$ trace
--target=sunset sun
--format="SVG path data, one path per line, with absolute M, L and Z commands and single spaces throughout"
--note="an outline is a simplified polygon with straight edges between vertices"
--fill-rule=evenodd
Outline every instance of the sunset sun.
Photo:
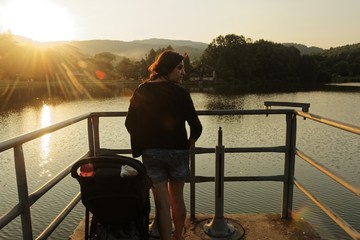
M 4 7 L 0 16 L 4 31 L 8 31 L 15 35 L 26 37 L 36 41 L 44 42 L 49 41 L 73 40 L 74 28 L 70 17 L 64 8 L 50 3 L 43 0 L 28 1 L 26 0 L 18 0 L 10 3 L 8 6 Z

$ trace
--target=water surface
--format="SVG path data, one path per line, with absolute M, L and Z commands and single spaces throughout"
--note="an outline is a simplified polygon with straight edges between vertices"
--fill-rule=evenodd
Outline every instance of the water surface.
M 310 112 L 325 117 L 360 126 L 360 92 L 313 91 L 309 92 L 267 94 L 249 94 L 235 95 L 204 93 L 191 93 L 197 110 L 220 109 L 263 109 L 263 101 L 289 101 L 311 103 Z M 360 144 L 358 136 L 325 126 L 315 122 L 298 118 L 297 147 L 354 185 L 360 186 Z M 69 165 L 87 150 L 87 127 L 85 121 L 70 127 L 42 137 L 23 146 L 25 154 L 29 192 L 35 191 L 65 167 Z M 214 117 L 202 116 L 201 120 L 204 127 L 203 134 L 196 145 L 202 147 L 214 147 L 217 143 L 217 131 L 220 126 L 223 130 L 223 144 L 227 147 L 281 146 L 285 141 L 285 116 L 230 116 Z M 0 112 L 0 140 L 2 141 L 90 111 L 127 111 L 129 96 L 108 99 L 39 104 L 36 108 L 31 106 Z M 245 182 L 237 183 L 225 183 L 225 213 L 281 213 L 282 184 L 275 182 Z M 296 178 L 356 229 L 360 232 L 360 200 L 297 158 Z M 225 154 L 225 176 L 279 175 L 283 173 L 284 159 L 283 154 L 273 153 L 252 153 L 232 154 Z M 43 229 L 79 191 L 78 183 L 69 176 L 32 207 L 33 229 L 36 237 Z M 295 215 L 311 222 L 324 239 L 350 239 L 301 193 L 295 189 L 294 202 Z M 17 202 L 17 194 L 12 151 L 0 152 L 0 202 L 0 215 L 4 213 Z M 130 148 L 128 132 L 124 129 L 124 118 L 108 118 L 100 120 L 101 147 L 110 148 Z M 214 183 L 201 183 L 196 186 L 196 213 L 214 213 Z M 50 239 L 67 239 L 83 215 L 84 208 L 80 204 L 52 235 Z M 197 156 L 196 175 L 214 176 L 215 158 L 211 153 Z M 0 231 L 0 239 L 21 239 L 20 222 L 18 219 Z M 185 191 L 187 204 L 189 205 L 189 188 L 187 184 Z

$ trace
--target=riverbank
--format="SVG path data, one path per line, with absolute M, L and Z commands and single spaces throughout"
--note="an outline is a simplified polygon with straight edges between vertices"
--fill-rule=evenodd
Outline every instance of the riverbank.
M 131 96 L 133 91 L 140 83 L 136 81 L 102 81 L 98 84 L 92 83 L 88 83 L 79 88 L 72 86 L 61 85 L 57 82 L 51 82 L 46 85 L 42 83 L 29 84 L 28 82 L 19 81 L 17 82 L 0 82 L 0 95 L 3 99 L 3 103 L 0 110 L 5 110 L 27 106 L 40 106 L 45 103 L 58 103 L 76 100 L 91 100 L 117 97 L 122 96 Z M 192 93 L 196 92 L 218 94 L 222 95 L 257 94 L 284 93 L 299 92 L 322 91 L 345 92 L 360 92 L 360 83 L 358 82 L 341 84 L 337 83 L 310 87 L 302 87 L 277 85 L 258 85 L 257 87 L 248 85 L 230 85 L 215 83 L 204 82 L 203 84 L 187 83 L 183 83 L 182 86 Z

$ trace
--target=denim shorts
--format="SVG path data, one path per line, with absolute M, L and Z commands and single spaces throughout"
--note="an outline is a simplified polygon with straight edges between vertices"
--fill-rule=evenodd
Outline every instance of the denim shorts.
M 183 181 L 187 180 L 190 176 L 189 161 L 189 150 L 163 149 L 147 149 L 142 152 L 142 160 L 145 167 L 148 175 L 154 183 L 158 183 L 164 181 Z

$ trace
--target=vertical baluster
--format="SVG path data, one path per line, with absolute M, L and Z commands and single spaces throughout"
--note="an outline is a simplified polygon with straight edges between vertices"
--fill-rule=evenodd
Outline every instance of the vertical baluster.
M 295 166 L 295 159 L 296 137 L 296 116 L 293 112 L 292 114 L 286 114 L 286 143 L 285 160 L 284 175 L 285 177 L 283 187 L 283 199 L 282 214 L 282 218 L 287 219 L 291 219 L 293 202 L 293 182 Z
M 27 182 L 25 162 L 24 157 L 22 145 L 18 145 L 14 147 L 15 169 L 17 182 L 18 194 L 19 202 L 22 209 L 21 218 L 22 227 L 23 235 L 23 239 L 31 240 L 33 239 L 32 230 L 31 216 L 30 211 L 30 204 L 28 194 L 28 187 Z

